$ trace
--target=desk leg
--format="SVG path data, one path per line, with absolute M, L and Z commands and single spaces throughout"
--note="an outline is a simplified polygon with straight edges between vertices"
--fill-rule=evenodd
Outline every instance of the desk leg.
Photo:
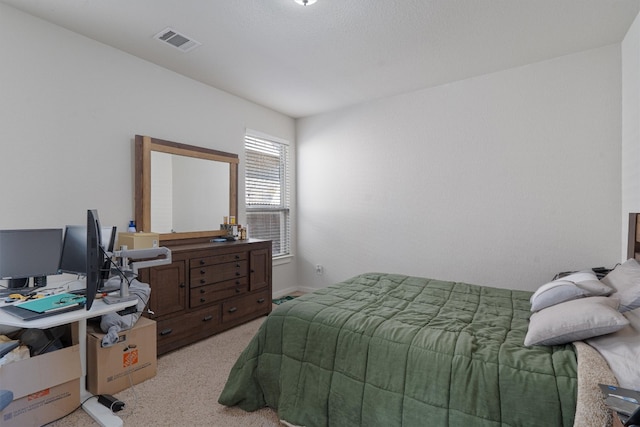
M 93 395 L 87 391 L 86 386 L 87 364 L 87 341 L 86 336 L 87 330 L 86 326 L 88 321 L 85 318 L 78 321 L 78 326 L 80 353 L 82 369 L 82 375 L 80 379 L 80 396 L 81 402 L 86 401 L 83 406 L 84 411 L 94 419 L 97 423 L 103 427 L 122 427 L 123 423 L 122 419 L 112 413 L 111 410 L 98 402 L 97 397 L 86 400 Z

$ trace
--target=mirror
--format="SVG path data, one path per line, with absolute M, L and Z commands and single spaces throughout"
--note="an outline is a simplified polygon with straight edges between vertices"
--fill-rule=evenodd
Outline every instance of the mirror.
M 224 216 L 237 216 L 237 191 L 238 155 L 144 136 L 135 135 L 135 173 L 136 177 L 135 192 L 135 218 L 138 231 L 153 232 L 160 234 L 160 241 L 213 237 L 226 234 L 219 228 Z

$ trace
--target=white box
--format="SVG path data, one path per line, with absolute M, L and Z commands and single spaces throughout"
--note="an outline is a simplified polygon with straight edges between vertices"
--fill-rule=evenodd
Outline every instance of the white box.
M 0 427 L 19 427 L 31 425 L 43 425 L 72 412 L 80 405 L 80 378 L 82 374 L 79 345 L 78 344 L 57 350 L 27 359 L 9 363 L 0 367 L 0 382 L 1 388 L 11 390 L 14 395 L 14 400 L 0 414 Z

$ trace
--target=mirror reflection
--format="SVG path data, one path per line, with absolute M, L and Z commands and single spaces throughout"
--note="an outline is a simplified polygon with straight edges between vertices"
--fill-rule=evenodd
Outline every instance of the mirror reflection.
M 158 233 L 193 232 L 203 230 L 213 230 L 218 229 L 223 217 L 229 215 L 229 164 L 161 152 L 151 151 L 151 231 Z
M 135 135 L 135 218 L 138 231 L 159 233 L 161 242 L 207 242 L 213 237 L 223 235 L 227 232 L 219 228 L 224 216 L 237 216 L 238 160 L 238 155 L 202 147 L 195 146 L 139 135 Z

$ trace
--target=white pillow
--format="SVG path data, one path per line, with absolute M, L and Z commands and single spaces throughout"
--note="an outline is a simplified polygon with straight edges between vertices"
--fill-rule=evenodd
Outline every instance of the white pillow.
M 554 305 L 531 315 L 529 326 L 524 342 L 525 346 L 540 345 L 557 345 L 585 339 L 618 331 L 630 322 L 617 310 L 619 302 L 613 298 L 597 296 L 573 300 Z
M 615 291 L 607 285 L 606 285 L 596 278 L 595 279 L 579 281 L 575 282 L 576 286 L 580 287 L 588 292 L 590 296 L 607 296 L 613 293 Z
M 593 280 L 597 280 L 596 274 L 591 270 L 584 270 L 582 271 L 575 272 L 561 278 L 560 279 L 564 280 L 568 280 L 577 283 Z
M 530 299 L 531 305 L 531 311 L 535 312 L 559 303 L 588 296 L 600 296 L 609 295 L 612 291 L 612 289 L 598 280 L 596 275 L 591 271 L 581 271 L 553 281 L 542 286 L 534 293 Z
M 532 312 L 536 312 L 548 307 L 564 302 L 584 297 L 588 295 L 587 291 L 579 287 L 574 283 L 570 281 L 559 279 L 541 286 L 530 298 Z
M 620 300 L 620 311 L 623 312 L 635 309 L 640 307 L 640 264 L 634 259 L 630 259 L 617 267 L 603 278 L 602 282 L 612 287 L 616 291 L 611 296 Z
M 622 329 L 616 332 L 611 334 L 590 339 L 585 341 L 597 350 L 607 362 L 622 387 L 637 390 L 640 384 L 640 369 L 638 369 L 638 356 L 640 353 L 640 309 L 624 313 L 624 316 L 628 319 L 630 323 Z

